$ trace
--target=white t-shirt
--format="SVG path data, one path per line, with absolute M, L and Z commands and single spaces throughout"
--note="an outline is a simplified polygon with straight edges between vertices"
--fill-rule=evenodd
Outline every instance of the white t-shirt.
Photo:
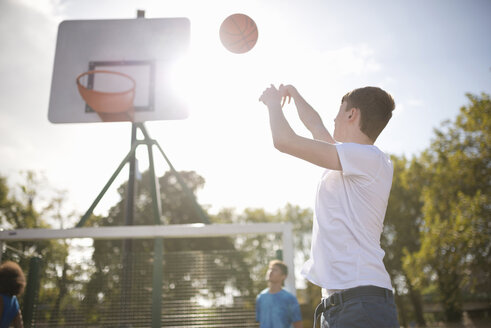
M 380 238 L 383 228 L 383 224 L 392 182 L 393 167 L 389 157 L 374 145 L 364 145 L 353 143 L 341 143 L 336 146 L 343 171 L 326 170 L 323 174 L 317 190 L 313 224 L 313 233 L 310 258 L 303 266 L 302 273 L 308 280 L 317 285 L 330 290 L 345 289 L 365 285 L 373 285 L 385 288 L 392 289 L 390 278 L 383 262 L 384 252 L 380 246 Z

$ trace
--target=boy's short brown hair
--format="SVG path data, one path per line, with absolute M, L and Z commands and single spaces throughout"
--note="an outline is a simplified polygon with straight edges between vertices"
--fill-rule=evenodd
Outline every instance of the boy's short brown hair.
M 346 109 L 357 108 L 360 110 L 360 130 L 374 142 L 385 127 L 392 116 L 392 112 L 395 108 L 395 104 L 392 96 L 381 88 L 368 86 L 370 87 L 359 88 L 352 91 L 343 96 L 342 101 L 347 103 Z
M 270 267 L 275 266 L 277 266 L 282 272 L 286 277 L 288 274 L 288 268 L 286 264 L 283 261 L 279 260 L 271 260 L 269 264 Z
M 24 290 L 26 283 L 24 274 L 22 270 L 18 264 L 14 262 L 10 261 L 5 261 L 0 267 L 0 293 L 6 294 L 12 296 L 17 296 L 21 294 Z

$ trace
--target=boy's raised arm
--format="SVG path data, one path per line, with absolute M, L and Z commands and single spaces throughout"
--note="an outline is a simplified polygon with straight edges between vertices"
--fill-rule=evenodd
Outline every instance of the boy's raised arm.
M 334 144 L 320 140 L 316 140 L 310 139 L 300 136 L 295 133 L 286 119 L 281 108 L 281 95 L 278 89 L 272 85 L 264 91 L 259 100 L 265 104 L 268 108 L 270 120 L 270 126 L 272 134 L 274 146 L 280 151 L 312 163 L 319 166 L 333 170 L 342 170 L 341 166 L 336 148 Z
M 283 105 L 287 97 L 288 99 L 293 98 L 300 119 L 305 126 L 311 133 L 314 139 L 323 141 L 331 143 L 335 143 L 335 142 L 331 135 L 325 127 L 319 114 L 313 108 L 300 94 L 294 86 L 290 85 L 279 85 L 279 91 L 283 98 Z

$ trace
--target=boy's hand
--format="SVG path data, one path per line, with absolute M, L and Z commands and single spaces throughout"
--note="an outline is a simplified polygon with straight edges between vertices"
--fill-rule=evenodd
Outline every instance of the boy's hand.
M 288 104 L 290 103 L 292 95 L 291 96 L 291 91 L 293 91 L 294 87 L 290 85 L 284 86 L 282 83 L 279 88 L 280 96 L 281 94 L 282 100 L 282 101 L 281 105 L 282 109 L 288 97 Z
M 265 105 L 269 107 L 276 104 L 280 105 L 281 99 L 282 97 L 278 89 L 272 84 L 269 88 L 265 89 L 261 96 L 260 95 L 259 101 L 263 102 Z

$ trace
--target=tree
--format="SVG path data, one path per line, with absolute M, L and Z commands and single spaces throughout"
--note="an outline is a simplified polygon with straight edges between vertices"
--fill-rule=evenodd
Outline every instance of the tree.
M 420 248 L 419 228 L 423 219 L 422 210 L 423 204 L 420 191 L 427 182 L 423 168 L 415 157 L 411 161 L 403 157 L 391 156 L 394 168 L 394 176 L 384 224 L 384 231 L 381 237 L 381 244 L 386 253 L 384 261 L 392 280 L 395 284 L 396 296 L 396 303 L 398 307 L 401 324 L 406 327 L 409 320 L 405 306 L 403 296 L 408 294 L 413 310 L 413 316 L 419 326 L 425 326 L 425 321 L 423 315 L 422 300 L 419 290 L 403 268 L 403 259 L 406 252 L 416 252 Z
M 163 295 L 166 311 L 170 312 L 173 304 L 182 304 L 189 301 L 191 297 L 202 297 L 201 302 L 215 302 L 226 293 L 225 287 L 232 284 L 238 293 L 242 296 L 249 294 L 250 276 L 248 281 L 239 280 L 232 282 L 239 274 L 247 273 L 247 268 L 242 258 L 233 253 L 227 253 L 226 250 L 236 250 L 232 239 L 225 237 L 214 238 L 194 238 L 164 239 L 164 267 L 163 276 L 165 281 Z M 122 267 L 123 246 L 120 240 L 95 240 L 92 258 L 94 270 L 86 287 L 84 304 L 90 317 L 88 323 L 104 324 L 101 312 L 112 313 L 144 313 L 150 310 L 148 303 L 151 299 L 154 240 L 131 240 L 131 253 L 124 255 L 129 257 L 129 267 Z M 200 214 L 192 200 L 182 187 L 173 173 L 167 171 L 159 180 L 163 221 L 167 224 L 185 224 L 201 222 Z M 149 172 L 144 172 L 137 188 L 135 203 L 134 225 L 154 225 L 152 194 Z M 119 226 L 124 225 L 125 196 L 126 182 L 118 189 L 122 200 L 110 209 L 109 213 L 106 217 L 90 218 L 88 224 L 102 226 Z M 179 173 L 187 188 L 194 193 L 204 185 L 204 179 L 193 171 Z M 192 256 L 199 258 L 208 256 L 215 253 L 216 259 L 208 270 L 198 270 Z M 203 284 L 213 281 L 211 270 L 225 278 L 213 283 Z M 132 281 L 127 286 L 120 285 L 123 280 Z M 130 322 L 131 318 L 121 317 L 122 322 Z M 126 305 L 121 305 L 127 297 L 131 298 Z M 127 311 L 121 310 L 121 306 L 128 307 Z M 175 269 L 178 265 L 180 271 L 176 273 Z M 201 294 L 206 288 L 206 295 Z M 152 318 L 148 315 L 148 321 Z
M 54 192 L 42 176 L 32 171 L 22 172 L 22 182 L 11 189 L 7 184 L 6 178 L 0 176 L 0 222 L 2 226 L 11 229 L 52 228 L 50 222 L 59 222 L 62 227 L 63 222 L 70 217 L 73 213 L 66 216 L 62 214 L 65 204 L 64 192 L 56 192 L 57 196 L 50 197 Z M 22 241 L 9 243 L 8 248 L 11 252 L 6 252 L 4 259 L 12 260 L 19 263 L 25 273 L 29 274 L 29 262 L 32 257 L 40 257 L 42 265 L 39 272 L 43 272 L 41 279 L 41 285 L 55 287 L 41 290 L 38 296 L 38 304 L 51 304 L 54 308 L 54 312 L 59 312 L 62 298 L 72 298 L 73 294 L 68 284 L 69 275 L 79 271 L 66 262 L 69 250 L 69 246 L 65 241 L 49 240 L 47 241 Z M 48 312 L 39 312 L 39 319 L 48 320 L 52 314 Z
M 430 148 L 421 155 L 420 160 L 428 177 L 429 183 L 422 188 L 423 206 L 423 220 L 420 230 L 421 248 L 415 252 L 408 252 L 404 262 L 404 268 L 415 284 L 434 290 L 438 301 L 443 305 L 446 321 L 457 321 L 461 319 L 463 301 L 466 294 L 475 294 L 491 295 L 490 274 L 491 227 L 489 223 L 490 214 L 491 168 L 490 143 L 491 145 L 491 106 L 489 95 L 476 96 L 467 94 L 470 104 L 461 108 L 456 120 L 444 122 L 441 129 L 436 129 Z
M 214 217 L 214 221 L 218 223 L 275 223 L 288 222 L 293 224 L 293 230 L 295 255 L 301 261 L 305 261 L 308 255 L 310 248 L 310 243 L 312 219 L 312 213 L 310 209 L 303 209 L 298 206 L 288 204 L 282 209 L 280 209 L 274 213 L 269 213 L 263 209 L 255 208 L 248 208 L 239 214 L 232 209 L 223 209 Z M 261 234 L 263 235 L 245 236 L 241 237 L 240 243 L 240 247 L 245 254 L 245 260 L 251 267 L 251 277 L 255 284 L 254 290 L 254 294 L 258 293 L 268 285 L 264 278 L 270 261 L 276 258 L 281 250 L 278 241 L 279 235 L 275 234 Z

